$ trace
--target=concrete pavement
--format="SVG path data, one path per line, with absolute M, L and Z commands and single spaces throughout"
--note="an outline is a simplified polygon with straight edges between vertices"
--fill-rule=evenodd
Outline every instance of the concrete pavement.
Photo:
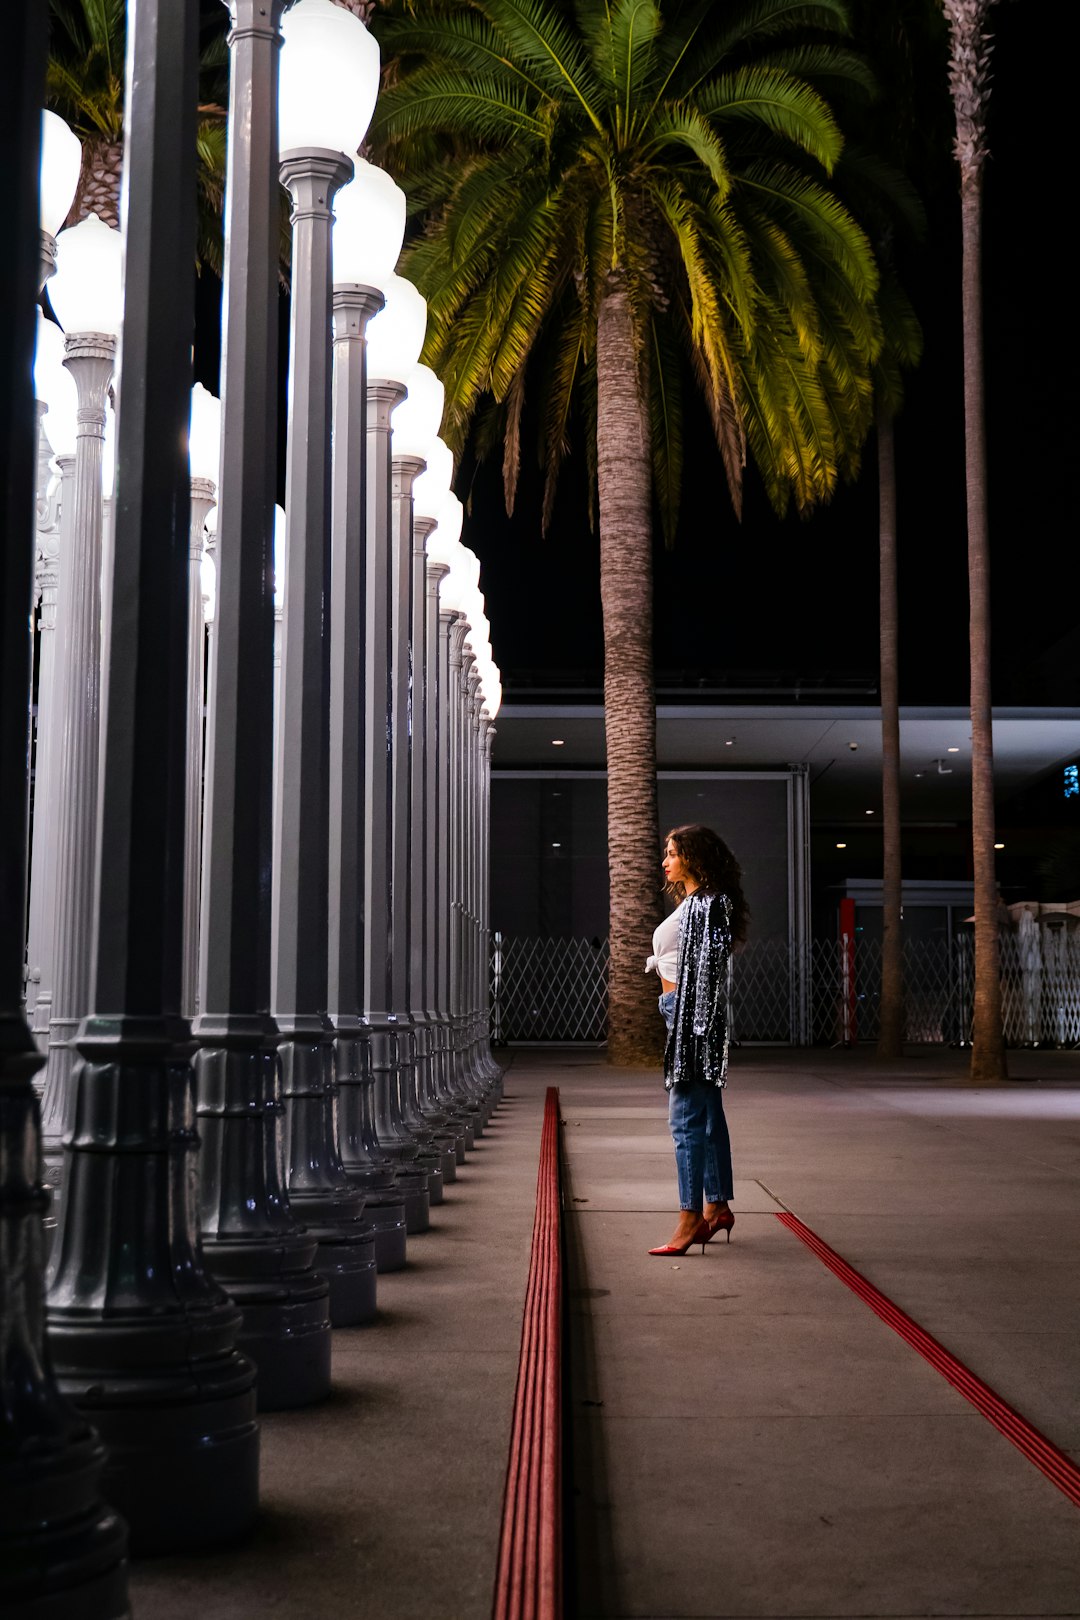
M 1055 1616 L 1080 1614 L 1080 1511 L 774 1218 L 787 1206 L 1073 1458 L 1080 1458 L 1080 1063 L 1075 1054 L 1011 1054 L 1013 1071 L 1033 1079 L 988 1092 L 965 1084 L 963 1054 L 926 1048 L 885 1075 L 861 1052 L 737 1051 L 725 1100 L 734 1141 L 736 1226 L 732 1240 L 673 1261 L 646 1256 L 673 1229 L 674 1172 L 660 1079 L 576 1060 L 518 1059 L 517 1084 L 535 1067 L 561 1088 L 566 1140 L 576 1598 L 580 1617 L 774 1617 Z

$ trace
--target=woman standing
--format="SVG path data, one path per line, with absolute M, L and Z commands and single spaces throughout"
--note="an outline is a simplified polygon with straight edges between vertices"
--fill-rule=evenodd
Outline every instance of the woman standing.
M 728 968 L 733 943 L 745 937 L 748 909 L 741 889 L 741 869 L 725 842 L 712 830 L 699 824 L 673 829 L 665 839 L 663 865 L 668 893 L 681 899 L 675 911 L 655 930 L 648 969 L 658 972 L 663 990 L 658 1004 L 669 1029 L 664 1059 L 665 1086 L 669 1092 L 669 1124 L 674 1143 L 680 1207 L 679 1223 L 670 1242 L 648 1252 L 657 1256 L 682 1255 L 695 1243 L 705 1244 L 722 1228 L 729 1240 L 735 1217 L 729 1206 L 733 1190 L 730 1144 L 722 1100 L 728 1060 L 727 994 Z

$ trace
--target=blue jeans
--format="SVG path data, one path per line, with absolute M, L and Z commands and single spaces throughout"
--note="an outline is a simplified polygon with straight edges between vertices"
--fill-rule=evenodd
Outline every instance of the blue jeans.
M 701 1212 L 703 1199 L 710 1203 L 730 1201 L 734 1193 L 730 1144 L 720 1087 L 696 1082 L 673 1085 L 669 1093 L 669 1127 L 674 1142 L 680 1209 Z M 673 1021 L 675 994 L 672 990 L 660 996 L 660 1010 L 669 1029 Z

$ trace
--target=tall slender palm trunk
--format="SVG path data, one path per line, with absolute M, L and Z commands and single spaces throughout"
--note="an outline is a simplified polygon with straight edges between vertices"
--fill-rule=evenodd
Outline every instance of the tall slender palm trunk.
M 883 902 L 882 979 L 877 1057 L 886 1061 L 901 1057 L 905 1026 L 901 920 L 902 898 L 897 582 L 895 440 L 892 414 L 886 406 L 879 404 L 876 415 L 879 485 L 879 613 L 882 740 Z
M 991 674 L 990 564 L 987 526 L 981 266 L 981 171 L 962 191 L 962 257 L 966 463 L 970 633 L 972 757 L 972 835 L 975 908 L 975 992 L 971 1078 L 984 1083 L 1007 1079 L 999 959 L 998 896 L 994 856 L 995 820 L 992 731 Z
M 1007 1079 L 1000 979 L 997 890 L 993 846 L 995 834 L 990 653 L 990 570 L 986 493 L 985 400 L 983 353 L 981 261 L 982 185 L 987 148 L 985 136 L 992 42 L 987 23 L 994 0 L 944 0 L 951 41 L 949 78 L 956 119 L 955 151 L 960 175 L 962 246 L 962 293 L 972 739 L 972 833 L 975 904 L 975 998 L 971 1079 L 985 1083 Z
M 597 339 L 597 448 L 602 606 L 604 627 L 611 952 L 607 1057 L 612 1064 L 633 1065 L 657 1061 L 662 1027 L 656 1011 L 656 980 L 645 976 L 644 966 L 659 913 L 659 842 L 656 783 L 656 721 L 652 650 L 651 484 L 647 434 L 628 294 L 615 282 L 599 306 Z

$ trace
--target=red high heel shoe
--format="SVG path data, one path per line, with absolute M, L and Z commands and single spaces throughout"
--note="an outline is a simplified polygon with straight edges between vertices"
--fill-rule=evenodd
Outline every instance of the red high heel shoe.
M 692 1246 L 700 1242 L 704 1253 L 705 1244 L 710 1240 L 711 1232 L 709 1224 L 703 1217 L 694 1232 L 682 1246 L 670 1244 L 648 1250 L 649 1255 L 664 1257 L 685 1255 Z
M 708 1228 L 708 1242 L 719 1230 L 725 1230 L 727 1234 L 727 1241 L 730 1245 L 731 1232 L 735 1221 L 734 1211 L 727 1209 L 712 1219 L 705 1218 L 704 1223 Z

